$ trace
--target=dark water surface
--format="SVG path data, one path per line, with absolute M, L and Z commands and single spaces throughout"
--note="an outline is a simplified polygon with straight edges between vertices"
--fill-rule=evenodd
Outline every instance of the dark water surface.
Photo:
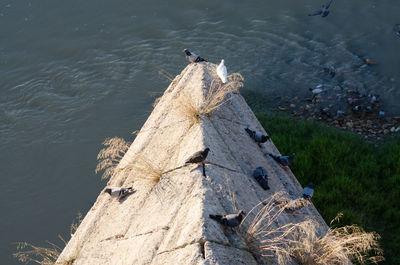
M 82 1 L 44 0 L 38 1 L 0 0 L 0 172 L 1 176 L 0 193 L 0 264 L 19 264 L 10 257 L 15 248 L 13 242 L 26 241 L 41 245 L 47 240 L 57 242 L 58 233 L 68 239 L 69 225 L 78 212 L 86 213 L 105 184 L 94 173 L 97 154 L 105 137 L 120 136 L 133 141 L 132 131 L 140 128 L 152 110 L 153 92 L 163 92 L 168 85 L 166 79 L 157 73 L 160 68 L 176 76 L 186 65 L 182 50 L 187 47 L 211 61 L 217 62 L 224 57 L 229 72 L 241 72 L 246 79 L 244 90 L 260 92 L 272 98 L 281 95 L 306 95 L 310 87 L 323 83 L 328 89 L 340 85 L 346 88 L 380 94 L 388 113 L 400 115 L 400 39 L 393 31 L 394 24 L 400 23 L 400 3 L 396 0 L 372 0 L 334 1 L 329 17 L 307 17 L 308 13 L 323 3 L 316 0 L 292 1 L 180 1 L 176 0 L 164 1 L 90 0 Z M 327 77 L 321 69 L 326 66 L 335 66 L 342 74 L 341 79 Z M 365 67 L 359 57 L 367 57 L 377 62 L 377 66 Z

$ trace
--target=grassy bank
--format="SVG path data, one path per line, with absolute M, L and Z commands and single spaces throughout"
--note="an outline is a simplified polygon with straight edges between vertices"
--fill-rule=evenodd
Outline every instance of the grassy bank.
M 364 140 L 357 135 L 310 121 L 300 121 L 286 115 L 264 112 L 256 115 L 282 154 L 289 154 L 296 152 L 297 156 L 291 168 L 297 178 L 303 186 L 312 180 L 315 186 L 315 193 L 312 201 L 328 224 L 340 211 L 344 214 L 340 225 L 358 224 L 368 231 L 377 231 L 382 237 L 381 244 L 385 252 L 386 264 L 400 264 L 400 199 L 400 136 L 393 137 L 381 143 L 372 143 Z

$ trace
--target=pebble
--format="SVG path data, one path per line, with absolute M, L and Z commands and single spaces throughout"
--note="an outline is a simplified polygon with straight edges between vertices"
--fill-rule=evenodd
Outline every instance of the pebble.
M 395 132 L 400 132 L 400 127 L 399 127 L 397 128 L 396 128 Z
M 396 130 L 395 126 L 394 128 L 393 126 L 390 130 L 390 132 L 394 133 Z
M 393 125 L 391 124 L 383 124 L 382 127 L 382 129 L 387 129 Z
M 351 122 L 346 122 L 345 126 L 346 124 L 346 127 L 351 128 L 353 127 L 353 123 Z
M 385 129 L 383 132 L 385 135 L 389 133 L 389 130 Z
M 294 104 L 290 104 L 290 108 L 295 108 L 297 106 Z

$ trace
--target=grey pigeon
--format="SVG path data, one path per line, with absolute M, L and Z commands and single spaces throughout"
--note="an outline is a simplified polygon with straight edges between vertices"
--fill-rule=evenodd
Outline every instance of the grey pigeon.
M 314 192 L 313 185 L 313 184 L 311 181 L 303 190 L 303 194 L 302 196 L 304 199 L 311 200 L 312 197 Z
M 186 58 L 189 62 L 194 63 L 203 62 L 201 61 L 207 62 L 206 60 L 195 54 L 190 52 L 189 50 L 185 49 L 184 48 L 184 53 L 185 51 Z
M 267 171 L 265 168 L 261 167 L 257 167 L 253 172 L 253 176 L 263 189 L 266 190 L 270 189 L 270 187 L 268 185 L 268 178 Z
M 294 152 L 292 155 L 288 156 L 278 156 L 271 154 L 269 154 L 276 162 L 283 166 L 289 166 L 293 161 L 296 155 Z
M 108 188 L 103 191 L 111 195 L 111 197 L 116 197 L 117 200 L 121 200 L 130 194 L 135 193 L 133 192 L 137 192 L 131 188 L 133 187 L 126 188 L 118 187 L 114 187 L 112 188 Z
M 205 148 L 203 151 L 199 151 L 194 154 L 189 158 L 186 160 L 185 164 L 198 163 L 203 163 L 207 156 L 210 150 L 209 148 Z
M 258 143 L 263 143 L 269 140 L 270 138 L 270 137 L 259 132 L 257 132 L 248 128 L 245 128 L 245 130 L 254 141 Z
M 400 24 L 396 24 L 395 27 L 395 29 L 396 35 L 400 37 Z
M 209 215 L 210 218 L 215 220 L 224 226 L 231 227 L 235 227 L 239 225 L 242 221 L 245 214 L 244 213 L 241 209 L 237 214 L 221 215 Z
M 328 0 L 328 2 L 326 4 L 322 5 L 322 8 L 318 10 L 314 11 L 307 16 L 310 16 L 321 15 L 321 17 L 325 17 L 328 16 L 329 12 L 329 10 L 328 10 L 332 2 L 332 0 Z

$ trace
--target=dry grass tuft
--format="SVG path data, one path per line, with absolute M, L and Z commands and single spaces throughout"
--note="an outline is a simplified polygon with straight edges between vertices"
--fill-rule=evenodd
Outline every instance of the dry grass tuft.
M 191 127 L 195 124 L 199 123 L 200 120 L 202 115 L 201 108 L 198 103 L 194 102 L 192 98 L 192 97 L 185 93 L 180 96 L 178 100 L 176 101 L 177 105 L 175 109 L 178 113 L 178 114 L 187 118 Z
M 273 259 L 272 263 L 283 264 L 291 264 L 295 262 L 302 265 L 321 265 L 344 264 L 350 264 L 350 260 L 362 264 L 377 263 L 384 260 L 381 249 L 378 244 L 379 236 L 376 232 L 367 233 L 361 228 L 355 225 L 336 228 L 329 228 L 327 232 L 322 235 L 318 234 L 320 230 L 320 224 L 313 220 L 308 220 L 297 223 L 288 223 L 284 225 L 278 225 L 278 219 L 285 211 L 291 207 L 289 203 L 283 204 L 278 204 L 275 202 L 285 200 L 282 193 L 275 193 L 270 199 L 255 206 L 246 217 L 242 224 L 249 218 L 251 211 L 256 213 L 247 229 L 241 231 L 249 248 L 254 254 L 263 256 Z M 332 221 L 338 220 L 339 216 Z
M 366 233 L 361 227 L 354 225 L 335 228 L 330 228 L 324 236 L 318 236 L 316 232 L 319 225 L 314 221 L 307 221 L 300 224 L 297 231 L 292 236 L 293 242 L 290 246 L 290 251 L 292 255 L 300 264 L 305 265 L 317 264 L 318 265 L 343 264 L 349 264 L 349 260 L 362 264 L 377 263 L 384 260 L 382 256 L 383 252 L 378 243 L 380 236 L 374 232 Z
M 154 184 L 159 182 L 162 175 L 166 172 L 166 168 L 168 161 L 165 161 L 157 165 L 151 160 L 139 154 L 135 154 L 132 159 L 133 162 L 122 167 L 119 164 L 129 147 L 130 143 L 119 137 L 112 138 L 107 138 L 103 143 L 104 147 L 99 153 L 97 157 L 99 162 L 96 168 L 96 173 L 104 170 L 102 177 L 104 179 L 114 176 L 116 173 L 123 172 L 131 176 L 135 179 L 143 180 Z
M 50 242 L 46 242 L 50 245 L 48 248 L 44 247 L 38 247 L 26 242 L 17 242 L 17 248 L 18 252 L 14 253 L 13 256 L 15 258 L 19 261 L 25 263 L 31 262 L 42 265 L 53 265 L 56 261 L 61 252 L 61 248 Z
M 155 184 L 159 182 L 162 175 L 166 172 L 166 168 L 168 161 L 164 161 L 162 164 L 158 165 L 155 164 L 154 161 L 149 161 L 151 160 L 139 154 L 135 154 L 133 159 L 133 163 L 125 166 L 122 170 L 133 176 L 133 178 L 143 180 L 150 183 Z
M 287 248 L 290 242 L 290 234 L 296 231 L 297 225 L 292 223 L 280 226 L 276 225 L 278 219 L 284 211 L 285 207 L 280 207 L 275 203 L 277 200 L 281 200 L 285 193 L 279 192 L 271 196 L 270 199 L 264 201 L 256 205 L 248 214 L 243 221 L 242 224 L 248 219 L 251 213 L 256 212 L 256 213 L 249 226 L 243 232 L 246 243 L 252 252 L 258 255 L 267 257 L 271 259 L 276 259 L 277 264 L 287 264 L 291 259 L 291 255 Z
M 130 143 L 121 138 L 117 137 L 108 138 L 102 143 L 106 148 L 101 149 L 97 156 L 97 160 L 99 161 L 95 170 L 96 174 L 101 171 L 105 170 L 102 175 L 102 179 L 106 179 L 112 177 L 117 171 L 117 167 L 124 154 L 125 154 L 129 147 Z
M 83 219 L 83 217 L 81 213 L 79 211 L 76 217 L 75 217 L 70 226 L 70 233 L 71 237 L 72 237 L 74 233 L 75 233 Z
M 160 68 L 158 71 L 158 73 L 159 75 L 164 77 L 165 78 L 170 81 L 173 81 L 174 78 L 173 78 L 172 74 L 171 74 L 164 69 Z
M 180 115 L 187 117 L 191 126 L 199 122 L 204 115 L 211 116 L 212 112 L 216 110 L 231 99 L 230 94 L 238 91 L 243 85 L 242 81 L 245 79 L 238 73 L 232 73 L 228 78 L 229 82 L 225 84 L 222 83 L 219 78 L 214 78 L 202 104 L 195 102 L 191 96 L 187 94 L 182 94 L 178 100 L 176 109 Z

